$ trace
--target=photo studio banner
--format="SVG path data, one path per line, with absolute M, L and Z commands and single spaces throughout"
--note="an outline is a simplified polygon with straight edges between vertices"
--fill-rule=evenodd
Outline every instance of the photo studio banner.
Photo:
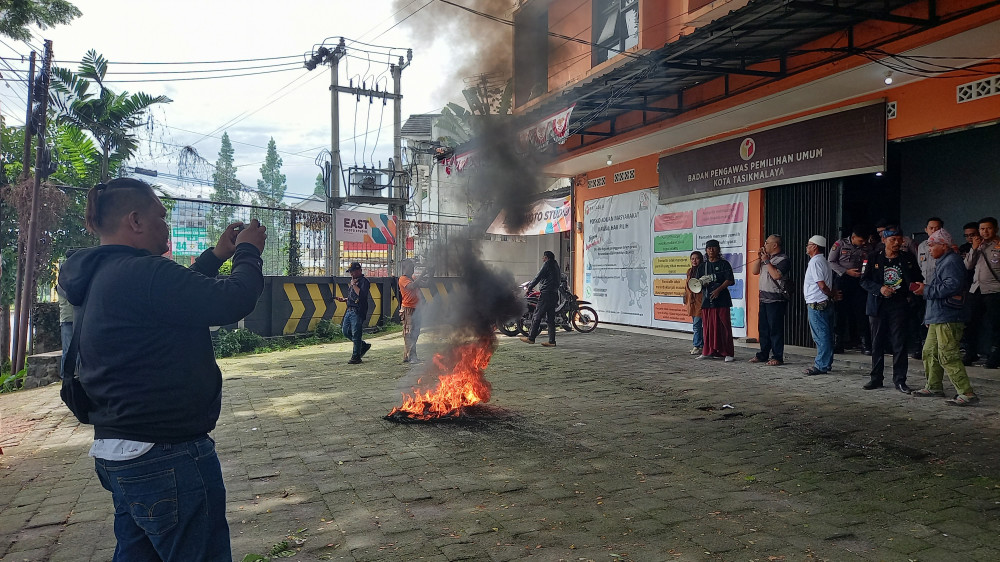
M 335 214 L 336 240 L 340 242 L 358 242 L 395 245 L 396 233 L 396 222 L 395 217 L 385 214 L 375 214 L 337 210 Z
M 538 201 L 529 209 L 524 218 L 524 226 L 516 232 L 507 226 L 507 217 L 505 211 L 501 211 L 486 231 L 491 234 L 502 235 L 541 235 L 569 231 L 571 227 L 572 210 L 569 195 L 563 197 L 544 199 Z

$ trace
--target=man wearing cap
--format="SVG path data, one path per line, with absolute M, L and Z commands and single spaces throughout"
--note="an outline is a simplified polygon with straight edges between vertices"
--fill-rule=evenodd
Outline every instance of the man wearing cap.
M 985 348 L 988 356 L 984 366 L 988 369 L 1000 368 L 1000 240 L 997 236 L 997 219 L 993 217 L 984 217 L 978 222 L 980 237 L 972 241 L 972 248 L 965 260 L 966 268 L 974 273 L 970 290 L 972 301 L 970 305 L 972 316 L 969 323 L 968 334 L 969 349 L 965 358 L 965 364 L 970 365 L 979 358 L 976 352 L 982 331 L 987 330 L 991 332 L 991 340 Z
M 735 360 L 730 311 L 733 302 L 728 287 L 735 284 L 733 270 L 730 264 L 722 257 L 720 243 L 713 238 L 706 243 L 706 260 L 698 266 L 696 277 L 703 279 L 702 319 L 704 347 L 697 359 L 707 359 L 711 357 L 723 357 L 727 363 Z
M 360 364 L 365 353 L 371 348 L 371 344 L 362 340 L 364 324 L 367 318 L 367 311 L 370 288 L 370 281 L 363 275 L 361 263 L 353 261 L 347 271 L 351 276 L 347 297 L 335 297 L 338 301 L 347 303 L 347 309 L 342 322 L 342 331 L 345 336 L 353 341 L 353 352 L 348 364 Z
M 906 352 L 906 338 L 908 303 L 911 294 L 909 284 L 924 281 L 914 254 L 901 250 L 905 239 L 898 230 L 887 228 L 881 233 L 885 247 L 870 258 L 861 278 L 861 285 L 868 293 L 866 311 L 870 322 L 873 342 L 870 381 L 862 387 L 866 390 L 882 388 L 884 378 L 884 354 L 888 341 L 893 353 L 893 381 L 895 388 L 901 392 L 909 394 L 910 390 L 906 383 L 908 363 Z
M 921 296 L 914 292 L 913 307 L 913 317 L 911 323 L 911 328 L 916 331 L 911 336 L 917 345 L 913 352 L 913 358 L 920 360 L 922 356 L 922 350 L 927 333 L 926 323 L 924 319 L 926 304 Z M 936 266 L 936 260 L 931 252 L 928 238 L 917 245 L 917 257 L 922 276 L 926 280 L 931 279 Z M 925 227 L 925 231 L 928 237 L 945 226 L 942 219 L 936 216 L 928 219 Z
M 837 294 L 833 287 L 833 274 L 824 255 L 827 242 L 825 236 L 815 235 L 809 238 L 806 248 L 806 253 L 810 258 L 804 278 L 803 293 L 807 307 L 808 319 L 813 339 L 817 348 L 817 354 L 813 365 L 803 372 L 807 375 L 826 374 L 832 367 L 834 339 L 833 320 L 834 304 Z
M 973 390 L 962 359 L 959 344 L 964 330 L 963 315 L 963 304 L 965 293 L 965 267 L 961 258 L 952 250 L 953 242 L 951 235 L 941 227 L 933 232 L 927 242 L 930 254 L 937 264 L 925 283 L 917 283 L 913 293 L 923 296 L 926 306 L 924 320 L 927 325 L 927 333 L 922 355 L 927 380 L 924 388 L 912 392 L 912 396 L 923 397 L 945 396 L 942 381 L 945 372 L 959 393 L 948 403 L 959 406 L 966 406 L 978 403 L 979 399 Z
M 834 242 L 828 257 L 829 266 L 835 275 L 835 288 L 843 294 L 843 299 L 835 304 L 836 318 L 835 353 L 843 353 L 846 344 L 852 344 L 859 341 L 865 354 L 870 356 L 871 344 L 870 331 L 865 313 L 866 292 L 861 288 L 859 281 L 863 264 L 872 249 L 872 245 L 868 243 L 870 228 L 863 225 L 855 225 L 852 230 L 851 235 Z

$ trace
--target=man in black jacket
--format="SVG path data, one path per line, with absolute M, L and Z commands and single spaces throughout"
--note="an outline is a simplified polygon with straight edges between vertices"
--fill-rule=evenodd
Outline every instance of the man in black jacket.
M 893 356 L 893 381 L 895 388 L 909 395 L 910 389 L 906 383 L 908 363 L 906 345 L 908 299 L 912 298 L 909 284 L 924 281 L 914 254 L 903 250 L 904 238 L 900 231 L 889 228 L 881 233 L 885 248 L 877 251 L 864 266 L 860 283 L 868 294 L 866 308 L 870 323 L 872 338 L 872 368 L 870 374 L 870 381 L 863 386 L 866 391 L 883 387 L 884 355 L 887 342 L 891 344 Z
M 538 274 L 527 287 L 528 292 L 532 290 L 535 286 L 540 284 L 540 294 L 528 336 L 519 338 L 524 342 L 533 344 L 540 331 L 540 324 L 544 314 L 548 328 L 548 341 L 540 344 L 545 347 L 556 347 L 555 332 L 555 309 L 558 303 L 558 291 L 561 277 L 561 273 L 552 251 L 545 251 L 542 258 L 543 264 Z
M 222 375 L 215 361 L 209 326 L 231 324 L 251 313 L 263 288 L 261 252 L 267 235 L 256 219 L 249 224 L 235 223 L 228 226 L 215 247 L 204 252 L 189 269 L 161 256 L 168 250 L 169 230 L 165 209 L 149 185 L 136 179 L 122 178 L 93 187 L 88 194 L 86 217 L 88 229 L 100 236 L 101 246 L 76 251 L 63 265 L 58 282 L 76 309 L 74 338 L 78 338 L 80 381 L 90 400 L 89 419 L 94 426 L 95 440 L 90 452 L 102 485 L 111 492 L 115 509 L 116 560 L 232 560 L 221 466 L 209 433 L 215 428 L 221 408 Z M 224 280 L 215 279 L 221 264 L 232 256 L 232 274 Z

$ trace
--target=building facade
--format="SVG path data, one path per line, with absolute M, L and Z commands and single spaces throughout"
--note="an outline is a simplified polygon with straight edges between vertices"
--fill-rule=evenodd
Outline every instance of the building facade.
M 516 10 L 514 39 L 515 113 L 528 125 L 570 112 L 559 141 L 537 143 L 552 156 L 545 173 L 573 178 L 574 223 L 572 275 L 575 291 L 597 304 L 603 321 L 666 328 L 691 329 L 680 305 L 688 255 L 710 238 L 718 238 L 737 275 L 732 313 L 735 334 L 756 337 L 757 295 L 756 283 L 745 271 L 768 233 L 782 234 L 798 284 L 806 265 L 805 244 L 810 235 L 822 234 L 832 243 L 856 224 L 897 221 L 907 233 L 921 233 L 928 216 L 940 216 L 954 233 L 965 223 L 1000 211 L 1000 5 L 986 0 L 906 1 L 759 0 L 753 1 L 527 0 Z M 792 306 L 786 341 L 801 345 L 810 343 L 804 306 Z

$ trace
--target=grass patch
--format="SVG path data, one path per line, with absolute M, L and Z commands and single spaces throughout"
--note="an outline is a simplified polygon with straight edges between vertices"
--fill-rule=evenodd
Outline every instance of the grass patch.
M 213 341 L 216 357 L 219 358 L 261 354 L 322 344 L 349 341 L 343 336 L 340 326 L 333 323 L 328 320 L 321 320 L 317 325 L 316 330 L 310 334 L 299 334 L 266 338 L 244 329 L 239 329 L 231 331 L 220 329 Z M 388 334 L 402 332 L 401 324 L 393 322 L 387 322 L 382 325 L 376 327 L 368 334 Z

